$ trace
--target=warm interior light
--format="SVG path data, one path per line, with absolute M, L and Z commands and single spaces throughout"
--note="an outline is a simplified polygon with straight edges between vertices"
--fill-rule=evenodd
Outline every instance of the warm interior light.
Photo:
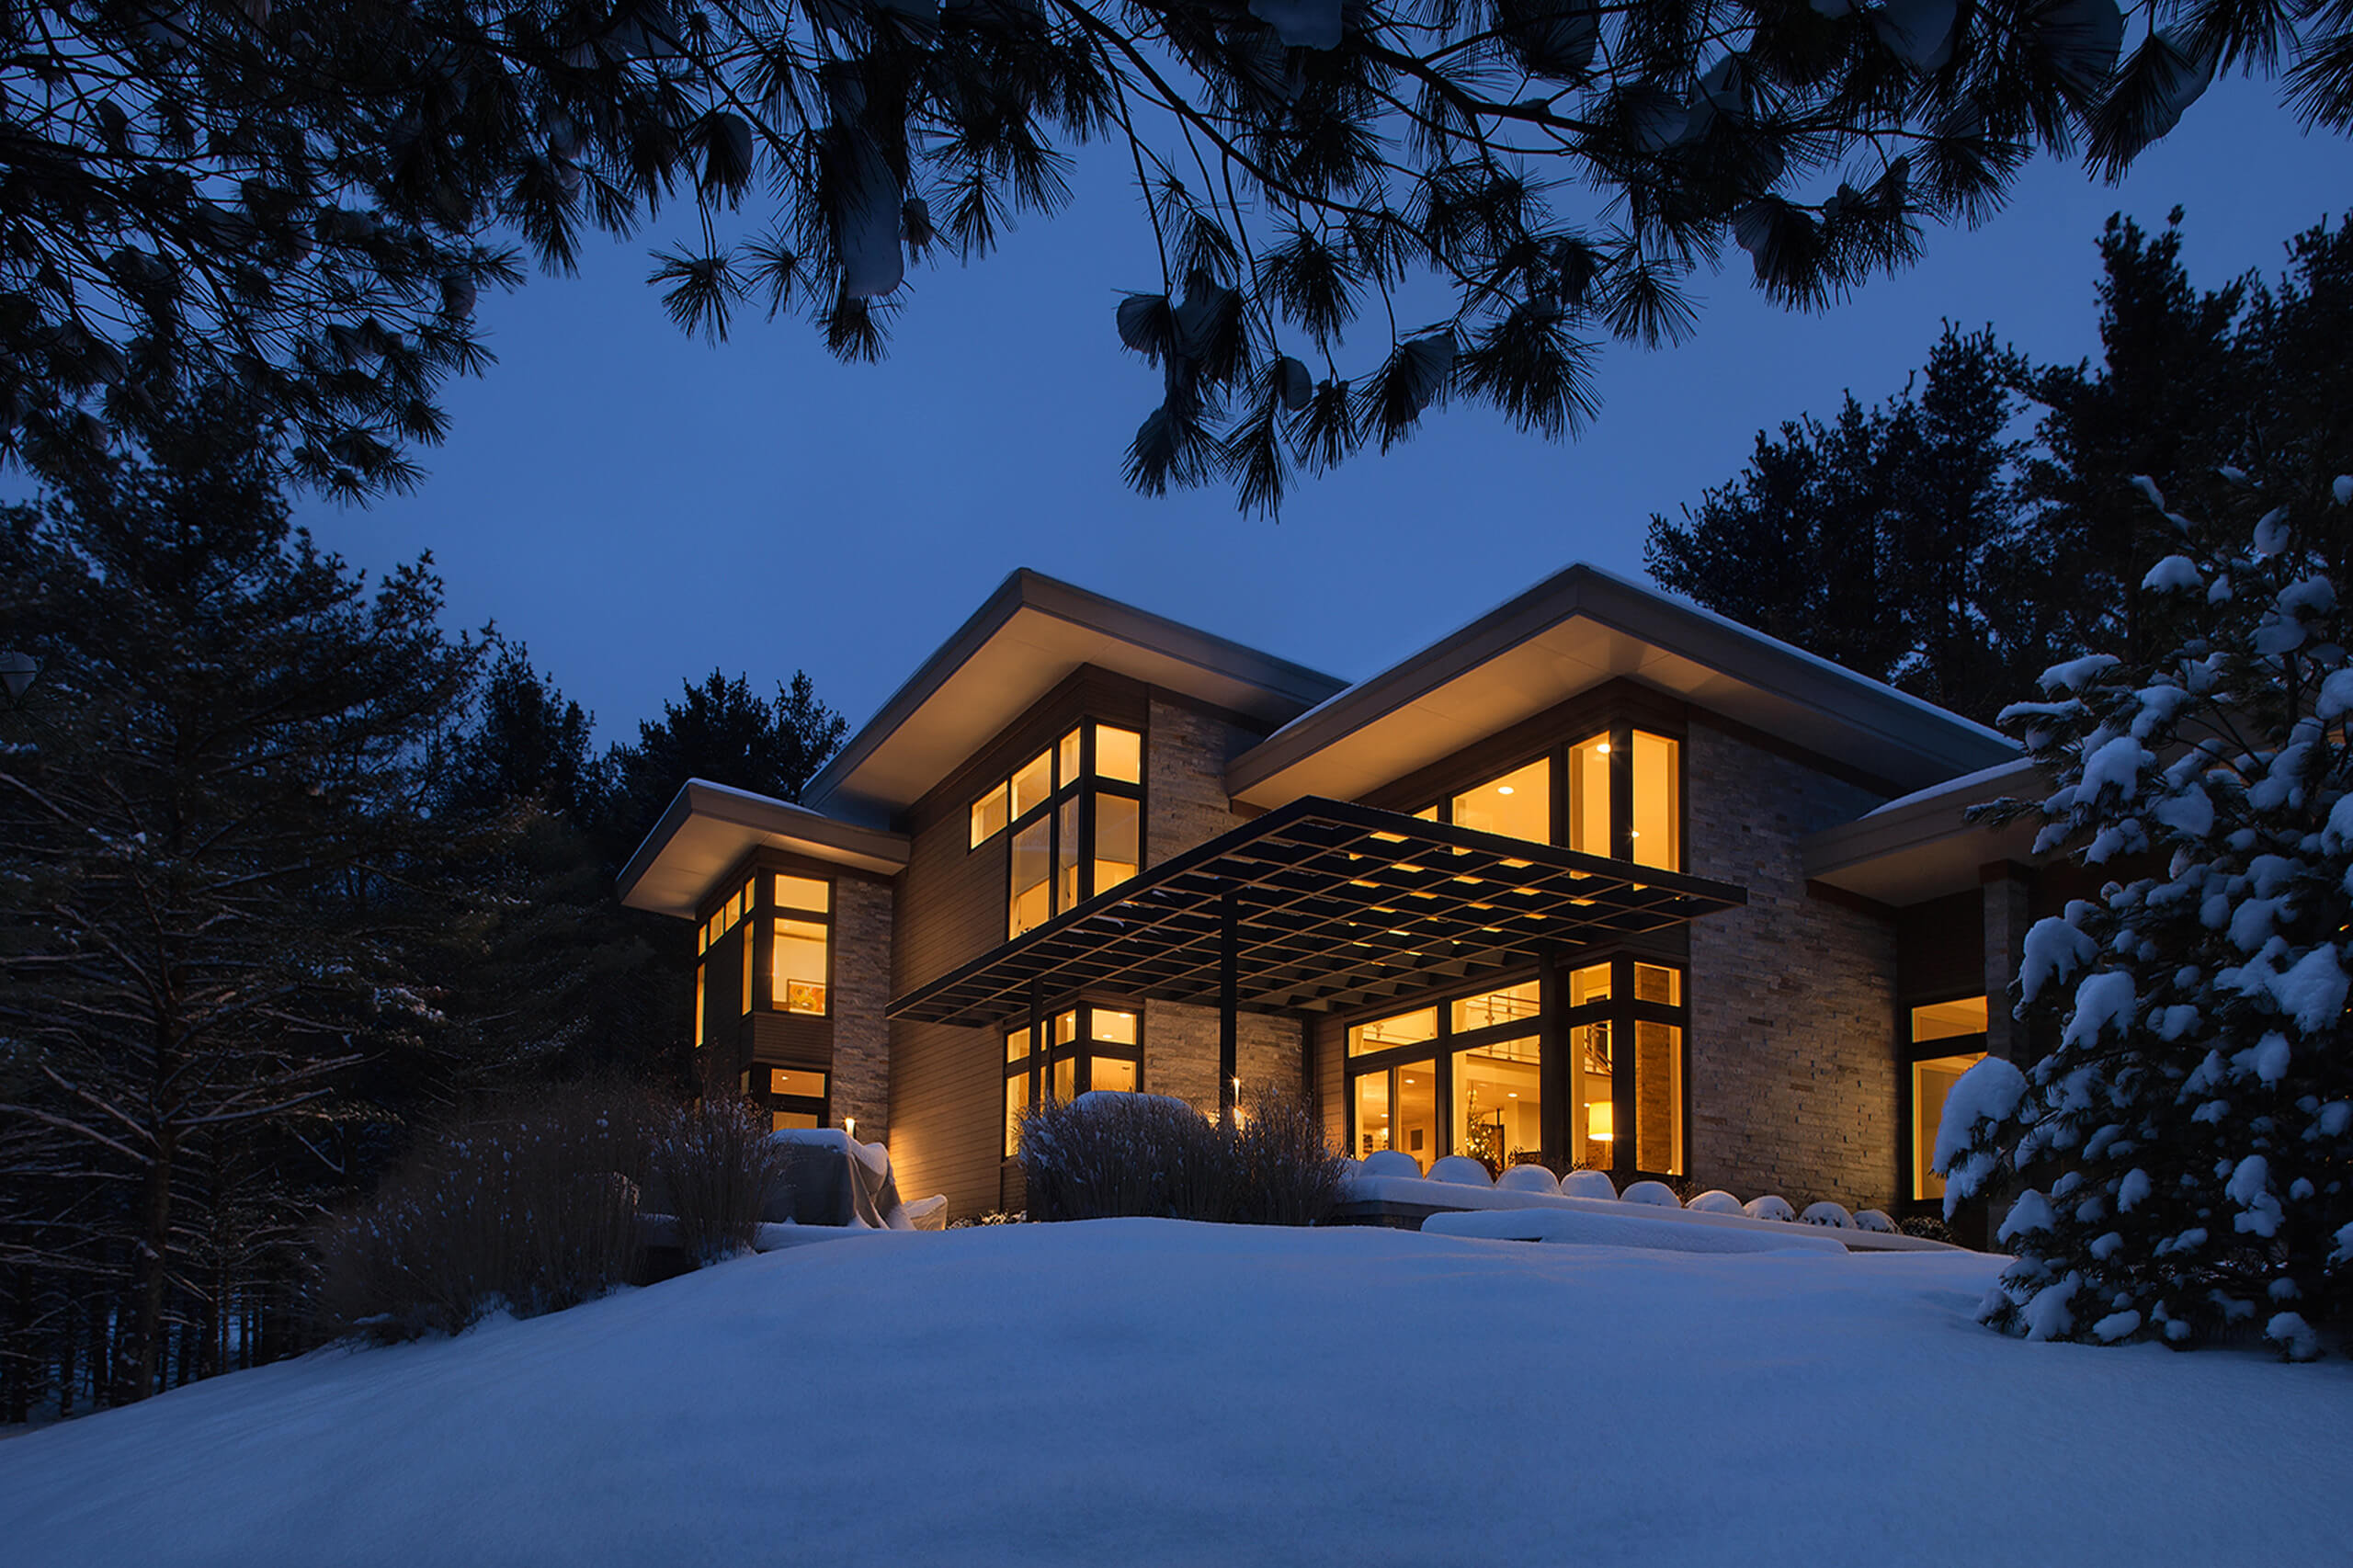
M 1497 786 L 1497 794 L 1505 796 L 1510 796 L 1515 792 L 1513 787 L 1507 784 Z
M 1507 1091 L 1507 1097 L 1518 1097 L 1516 1091 Z
M 1588 1108 L 1588 1138 L 1597 1141 L 1614 1141 L 1614 1108 L 1612 1104 L 1604 1102 L 1592 1104 Z
M 1596 744 L 1595 751 L 1597 755 L 1608 756 L 1610 752 L 1611 748 L 1608 742 L 1603 741 Z

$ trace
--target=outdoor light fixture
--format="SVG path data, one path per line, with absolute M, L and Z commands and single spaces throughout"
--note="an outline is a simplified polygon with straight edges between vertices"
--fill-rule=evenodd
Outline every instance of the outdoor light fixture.
M 20 701 L 41 671 L 40 660 L 20 651 L 11 650 L 0 653 L 0 687 L 4 687 L 8 699 L 12 703 Z
M 855 1117 L 846 1117 L 844 1129 L 847 1135 L 854 1139 L 855 1133 Z

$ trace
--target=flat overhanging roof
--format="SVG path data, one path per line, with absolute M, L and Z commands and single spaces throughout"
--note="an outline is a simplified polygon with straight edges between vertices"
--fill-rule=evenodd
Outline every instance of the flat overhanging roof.
M 799 805 L 701 779 L 685 784 L 617 878 L 620 896 L 624 905 L 693 920 L 714 882 L 756 846 L 772 848 L 892 877 L 906 866 L 909 842 L 901 835 L 834 819 Z
M 2018 757 L 2017 744 L 1996 732 L 1708 611 L 1583 563 L 1564 569 L 1442 640 L 1306 712 L 1233 761 L 1225 776 L 1228 793 L 1238 801 L 1270 808 L 1301 795 L 1358 798 L 1613 678 L 1630 678 L 1844 763 L 1899 793 Z
M 1802 842 L 1807 879 L 1898 907 L 1980 886 L 1982 867 L 1999 861 L 2038 863 L 2033 846 L 2040 828 L 2029 819 L 1997 824 L 1969 822 L 1968 809 L 2006 796 L 2038 797 L 2048 792 L 2049 783 L 2035 763 L 2023 758 L 1959 778 L 1884 804 L 1859 819 L 1815 833 Z
M 1016 572 L 850 738 L 807 786 L 804 798 L 831 812 L 881 823 L 912 804 L 1074 671 L 1090 664 L 1149 685 L 1186 693 L 1273 728 L 1332 696 L 1344 681 L 1026 569 Z
M 1327 1010 L 1387 1000 L 1441 980 L 1467 978 L 1533 960 L 1547 946 L 1592 944 L 1673 926 L 1748 901 L 1744 888 L 1313 796 L 1291 802 L 1088 900 L 1000 949 L 893 1001 L 886 1016 L 915 1021 L 982 1026 L 1028 1012 L 1034 994 L 1050 1002 L 1083 989 L 1164 1001 L 1218 1004 L 1228 898 L 1234 899 L 1235 1006 L 1247 1011 Z

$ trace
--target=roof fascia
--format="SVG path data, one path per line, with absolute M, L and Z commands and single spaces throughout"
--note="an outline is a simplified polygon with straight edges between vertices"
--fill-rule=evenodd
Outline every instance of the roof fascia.
M 743 830 L 745 851 L 763 845 L 886 876 L 895 875 L 907 862 L 911 846 L 905 835 L 827 816 L 808 808 L 702 779 L 690 779 L 682 787 L 617 877 L 617 894 L 626 906 L 665 911 L 667 906 L 638 897 L 645 879 L 691 821 L 699 819 Z
M 1561 623 L 1580 616 L 1644 643 L 1736 678 L 1774 696 L 1868 729 L 1948 767 L 1952 754 L 1977 751 L 1987 761 L 2016 751 L 2015 744 L 1996 732 L 1709 611 L 1671 599 L 1586 562 L 1571 565 L 1388 669 L 1338 694 L 1236 758 L 1227 773 L 1227 793 L 1237 798 L 1349 734 L 1392 714 Z
M 971 660 L 1025 608 L 1262 689 L 1309 709 L 1347 687 L 1344 680 L 1021 567 L 1008 575 L 996 590 L 876 711 L 811 780 L 803 795 L 821 807 L 845 790 L 864 762 L 903 728 L 960 668 Z

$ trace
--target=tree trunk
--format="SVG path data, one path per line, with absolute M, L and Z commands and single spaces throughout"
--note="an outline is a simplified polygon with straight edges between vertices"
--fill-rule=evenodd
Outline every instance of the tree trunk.
M 114 1403 L 130 1403 L 155 1392 L 165 1292 L 169 1271 L 174 1134 L 167 1129 L 158 1136 L 155 1152 L 142 1186 L 127 1316 L 117 1346 Z

